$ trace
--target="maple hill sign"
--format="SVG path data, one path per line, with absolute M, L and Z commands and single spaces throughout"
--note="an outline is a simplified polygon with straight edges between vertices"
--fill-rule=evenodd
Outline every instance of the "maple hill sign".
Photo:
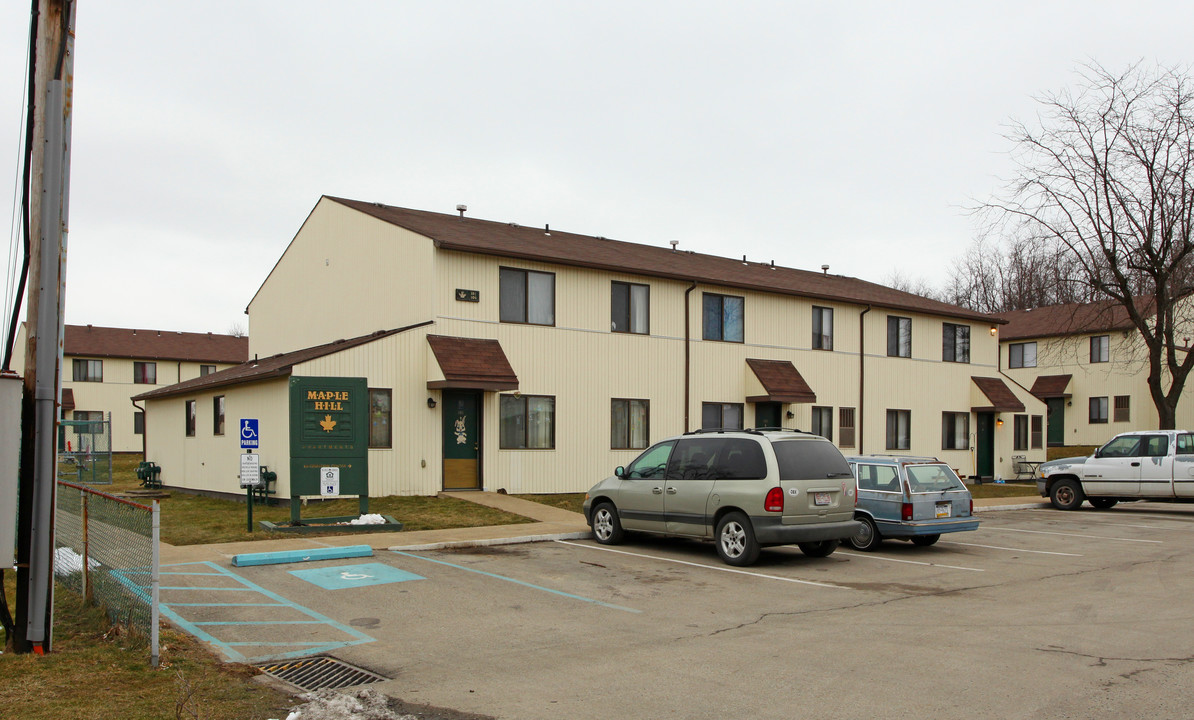
M 336 467 L 340 468 L 340 495 L 360 496 L 363 513 L 369 496 L 368 477 L 368 391 L 366 378 L 314 377 L 290 377 L 290 436 L 291 496 L 320 495 L 321 468 Z

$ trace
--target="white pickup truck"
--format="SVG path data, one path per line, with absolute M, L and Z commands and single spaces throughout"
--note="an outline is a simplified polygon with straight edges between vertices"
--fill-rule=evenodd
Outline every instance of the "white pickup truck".
M 1042 497 L 1048 497 L 1055 508 L 1063 510 L 1076 510 L 1086 499 L 1097 509 L 1112 508 L 1119 500 L 1137 499 L 1183 501 L 1194 501 L 1194 434 L 1183 430 L 1159 430 L 1123 433 L 1114 437 L 1091 456 L 1060 459 L 1042 463 L 1039 469 L 1037 488 Z

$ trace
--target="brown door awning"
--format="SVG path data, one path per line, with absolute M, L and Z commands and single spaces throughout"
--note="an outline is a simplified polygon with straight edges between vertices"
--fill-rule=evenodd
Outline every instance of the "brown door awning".
M 504 352 L 497 340 L 428 335 L 427 339 L 440 374 L 428 380 L 428 388 L 450 388 L 495 391 L 519 389 L 519 381 Z
M 69 388 L 62 388 L 61 409 L 64 414 L 75 409 L 75 400 L 73 394 L 73 389 Z
M 1053 375 L 1039 376 L 1035 381 L 1030 391 L 1033 395 L 1042 400 L 1054 398 L 1067 398 L 1071 396 L 1067 391 L 1068 386 L 1073 376 L 1069 373 L 1064 375 Z
M 747 402 L 816 403 L 816 395 L 798 371 L 790 361 L 765 360 L 748 358 L 746 362 L 751 372 L 747 378 Z
M 980 406 L 976 403 L 971 409 L 976 412 L 1025 412 L 1025 406 L 1000 378 L 972 377 L 972 380 L 990 404 L 986 406 Z

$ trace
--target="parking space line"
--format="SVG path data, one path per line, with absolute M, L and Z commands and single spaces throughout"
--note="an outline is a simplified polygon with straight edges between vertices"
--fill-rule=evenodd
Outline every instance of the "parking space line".
M 543 587 L 512 578 L 444 561 L 400 551 L 389 551 L 398 555 L 443 565 L 457 569 L 466 571 L 509 582 L 533 589 L 542 591 L 568 598 L 590 603 L 604 607 L 634 613 L 641 613 L 641 610 L 620 606 L 550 588 Z
M 960 570 L 967 571 L 984 572 L 984 569 L 948 565 L 931 562 L 917 561 L 898 559 L 880 555 L 844 552 L 839 551 L 839 554 L 849 557 L 888 561 L 892 562 Z
M 820 587 L 851 590 L 855 588 L 834 584 L 803 580 L 783 577 L 725 567 L 715 566 L 645 554 L 635 553 L 606 547 L 589 545 L 560 540 L 556 540 L 556 543 L 588 549 L 668 562 L 711 570 L 752 576 L 761 578 Z
M 1013 548 L 971 543 L 965 543 L 953 541 L 942 541 L 938 544 L 962 545 L 963 546 L 984 548 L 1009 551 L 1074 557 L 1085 557 L 1080 554 L 1051 551 L 1032 550 L 1019 548 Z
M 1162 544 L 1162 541 L 1152 540 L 1121 538 L 1080 534 L 1033 530 L 1013 528 L 992 527 L 984 525 L 983 530 L 999 532 L 1017 532 L 1035 534 L 1041 534 L 1089 539 L 1109 540 L 1129 542 L 1156 544 Z

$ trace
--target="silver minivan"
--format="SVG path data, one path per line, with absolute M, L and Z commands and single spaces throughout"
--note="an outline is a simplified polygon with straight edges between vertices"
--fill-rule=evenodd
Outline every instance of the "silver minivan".
M 664 440 L 646 449 L 639 457 L 590 489 L 583 504 L 584 512 L 597 543 L 614 544 L 621 542 L 626 531 L 714 540 L 719 556 L 728 564 L 742 566 L 754 563 L 764 546 L 795 544 L 808 556 L 823 557 L 833 553 L 841 540 L 857 534 L 860 525 L 854 519 L 854 480 L 845 459 L 833 444 L 817 435 L 796 431 L 702 430 Z

